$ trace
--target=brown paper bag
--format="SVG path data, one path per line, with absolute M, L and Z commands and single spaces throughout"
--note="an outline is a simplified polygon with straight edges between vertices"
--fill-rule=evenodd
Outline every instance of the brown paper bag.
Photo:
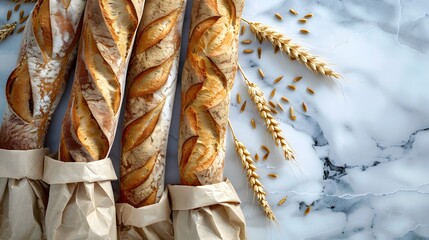
M 169 185 L 168 187 L 170 194 L 173 213 L 173 222 L 175 238 L 179 240 L 200 239 L 246 239 L 245 232 L 245 219 L 240 207 L 240 200 L 229 180 L 223 182 L 210 185 L 199 186 Z
M 47 201 L 46 195 L 48 186 L 41 181 L 43 173 L 44 156 L 48 153 L 48 149 L 27 150 L 6 150 L 0 149 L 0 239 L 44 239 L 44 218 Z
M 136 239 L 165 240 L 174 239 L 173 232 L 173 228 L 171 218 L 171 210 L 168 197 L 168 191 L 165 190 L 159 202 L 154 204 L 139 208 L 136 208 L 131 205 L 124 203 L 120 203 L 116 204 L 117 214 L 117 218 L 119 237 L 120 240 Z
M 111 160 L 108 158 L 102 160 L 91 162 L 63 162 L 55 160 L 49 157 L 45 157 L 45 162 L 43 180 L 51 185 L 49 194 L 50 194 L 46 215 L 46 235 L 48 240 L 87 239 L 116 239 L 115 203 L 111 183 L 110 181 L 117 179 Z

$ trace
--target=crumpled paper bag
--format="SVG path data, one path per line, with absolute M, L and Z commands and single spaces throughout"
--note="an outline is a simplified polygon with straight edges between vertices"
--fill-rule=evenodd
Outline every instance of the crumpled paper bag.
M 167 190 L 165 190 L 159 202 L 155 204 L 150 205 L 139 208 L 136 208 L 126 203 L 116 203 L 117 213 L 117 218 L 119 239 L 123 240 L 134 239 L 166 240 L 174 239 L 173 232 L 173 228 L 171 218 L 171 210 Z
M 44 218 L 47 201 L 47 185 L 42 182 L 44 158 L 49 149 L 45 149 L 25 150 L 8 150 L 0 149 L 0 239 L 44 239 Z
M 175 238 L 179 240 L 200 239 L 246 239 L 245 232 L 245 219 L 240 207 L 240 200 L 229 180 L 223 182 L 210 185 L 199 186 L 169 185 L 168 187 L 170 194 L 172 210 L 173 210 L 173 222 Z
M 45 156 L 45 162 L 43 180 L 51 185 L 49 193 L 50 195 L 46 213 L 46 235 L 48 240 L 89 239 L 93 240 L 98 239 L 117 239 L 116 226 L 115 203 L 111 183 L 110 181 L 117 179 L 111 160 L 108 158 L 102 160 L 91 162 L 62 162 Z

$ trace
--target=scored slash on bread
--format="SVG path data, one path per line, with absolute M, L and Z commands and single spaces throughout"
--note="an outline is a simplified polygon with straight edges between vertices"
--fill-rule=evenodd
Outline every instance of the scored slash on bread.
M 120 106 L 122 100 L 127 68 L 134 39 L 144 6 L 144 0 L 133 1 L 129 0 L 94 0 L 87 2 L 84 19 L 72 93 L 62 127 L 59 156 L 60 160 L 65 161 L 89 162 L 106 158 L 112 146 L 116 130 Z
M 229 94 L 233 84 L 237 68 L 238 48 L 238 38 L 240 19 L 244 4 L 244 0 L 223 0 L 219 1 L 197 0 L 193 2 L 191 24 L 191 29 L 186 60 L 182 77 L 182 101 L 179 146 L 179 169 L 182 183 L 188 185 L 203 185 L 217 183 L 222 181 L 225 152 L 225 138 L 229 107 Z
M 136 207 L 140 207 L 155 203 L 159 201 L 164 191 L 164 179 L 166 151 L 178 71 L 182 27 L 186 0 L 146 0 L 145 8 L 131 59 L 128 74 L 128 91 L 125 102 L 125 122 L 122 143 L 120 202 L 128 203 Z
M 74 0 L 72 5 L 70 0 L 40 0 L 35 6 L 27 22 L 16 69 L 12 72 L 6 84 L 6 93 L 7 105 L 2 126 L 0 130 L 0 148 L 7 149 L 37 149 L 43 147 L 50 119 L 61 97 L 68 78 L 69 71 L 76 54 L 77 44 L 80 36 L 81 22 L 86 0 Z

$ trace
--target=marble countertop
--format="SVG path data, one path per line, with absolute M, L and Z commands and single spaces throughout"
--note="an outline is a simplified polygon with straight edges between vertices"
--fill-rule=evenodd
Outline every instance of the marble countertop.
M 247 0 L 244 13 L 246 19 L 271 25 L 314 53 L 326 59 L 343 78 L 335 81 L 315 75 L 300 64 L 274 52 L 268 43 L 262 43 L 262 58 L 258 59 L 257 54 L 240 54 L 239 61 L 250 79 L 259 85 L 268 97 L 273 87 L 277 89 L 275 100 L 285 95 L 296 110 L 297 121 L 291 121 L 286 111 L 276 115 L 287 138 L 298 156 L 295 163 L 285 161 L 264 128 L 263 123 L 251 104 L 242 78 L 238 75 L 232 92 L 230 119 L 240 140 L 245 143 L 251 153 L 262 155 L 261 145 L 265 144 L 273 150 L 267 161 L 257 161 L 258 172 L 268 193 L 268 199 L 278 219 L 277 223 L 270 223 L 265 217 L 248 187 L 229 132 L 227 138 L 227 152 L 224 175 L 230 179 L 242 200 L 242 207 L 247 223 L 248 239 L 424 239 L 429 238 L 429 59 L 429 0 L 322 0 L 273 0 L 267 1 Z M 0 44 L 0 88 L 3 89 L 8 76 L 15 66 L 21 35 L 15 35 Z M 179 109 L 176 101 L 169 142 L 166 182 L 178 183 L 177 158 L 177 148 Z M 47 142 L 52 151 L 56 151 L 59 135 L 59 129 L 68 97 L 67 92 L 53 119 Z M 238 92 L 248 103 L 246 110 L 242 113 L 234 98 Z M 303 76 L 302 80 L 296 84 L 297 91 L 289 91 L 286 86 L 297 76 Z M 0 24 L 4 23 L 8 4 L 0 2 Z M 116 143 L 111 154 L 114 163 L 118 166 L 120 148 Z M 304 25 L 297 23 L 297 19 L 308 13 L 314 13 L 313 17 Z M 4 112 L 5 103 L 4 92 L 0 93 L 0 115 Z M 285 196 L 289 197 L 284 205 L 277 207 L 277 202 Z M 274 85 L 272 80 L 281 75 L 286 77 L 279 83 Z M 264 70 L 265 78 L 261 80 L 257 71 L 258 67 Z M 249 30 L 240 39 L 254 39 Z M 316 95 L 310 95 L 306 93 L 306 87 L 314 88 Z M 300 34 L 299 29 L 304 27 L 311 32 L 307 35 Z M 250 118 L 255 118 L 257 129 L 251 129 Z M 267 178 L 267 173 L 276 173 L 279 177 L 275 179 Z M 303 112 L 301 107 L 302 101 L 308 105 L 308 112 Z M 288 12 L 292 8 L 298 11 L 299 16 L 293 16 Z M 282 22 L 275 18 L 274 13 L 280 13 L 283 17 Z M 255 40 L 249 47 L 255 49 L 260 45 Z M 303 214 L 308 206 L 312 207 L 308 215 Z M 185 40 L 182 53 L 187 45 Z

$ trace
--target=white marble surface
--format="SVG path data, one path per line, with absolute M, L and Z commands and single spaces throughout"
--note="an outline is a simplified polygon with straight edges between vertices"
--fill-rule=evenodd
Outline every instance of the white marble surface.
M 264 217 L 249 189 L 233 147 L 232 136 L 228 135 L 225 175 L 230 178 L 242 200 L 242 206 L 247 222 L 248 239 L 429 239 L 429 64 L 429 0 L 322 0 L 272 0 L 268 1 L 248 0 L 244 12 L 245 18 L 270 24 L 333 64 L 333 68 L 343 75 L 342 79 L 334 83 L 328 79 L 315 76 L 301 65 L 279 54 L 274 55 L 269 44 L 262 44 L 263 56 L 260 61 L 255 54 L 240 56 L 239 60 L 249 77 L 261 87 L 268 96 L 274 86 L 272 80 L 281 74 L 286 77 L 278 84 L 276 98 L 287 96 L 296 110 L 298 119 L 294 122 L 289 120 L 287 113 L 277 115 L 288 140 L 297 153 L 297 161 L 302 172 L 294 165 L 283 160 L 280 153 L 274 151 L 274 144 L 253 107 L 249 103 L 244 113 L 239 113 L 239 107 L 235 101 L 235 94 L 239 92 L 244 99 L 249 101 L 243 81 L 238 75 L 233 91 L 230 117 L 240 140 L 246 144 L 252 154 L 257 151 L 261 155 L 260 144 L 267 144 L 274 152 L 267 161 L 257 163 L 262 180 L 269 193 L 268 198 L 278 219 L 277 224 L 269 223 Z M 4 89 L 7 77 L 13 68 L 19 47 L 20 36 L 14 36 L 0 44 L 0 88 Z M 178 183 L 177 160 L 177 143 L 179 110 L 176 106 L 170 135 L 167 177 L 167 183 Z M 47 144 L 55 151 L 58 143 L 59 127 L 68 96 L 66 94 L 54 118 Z M 315 16 L 302 26 L 295 21 L 299 18 L 288 13 L 289 8 L 297 10 L 301 16 L 311 11 Z M 298 75 L 303 76 L 294 93 L 285 87 Z M 9 5 L 0 1 L 0 23 L 4 22 Z M 118 162 L 119 148 L 116 144 L 111 154 L 114 162 Z M 3 113 L 5 102 L 3 91 L 0 93 L 0 114 Z M 298 30 L 304 26 L 312 32 L 306 36 L 299 34 Z M 308 113 L 303 113 L 300 107 L 302 100 L 310 107 Z M 312 96 L 304 92 L 307 85 L 316 91 L 316 95 Z M 259 67 L 264 70 L 266 78 L 262 80 L 256 72 Z M 275 204 L 284 196 L 288 196 L 286 203 L 280 207 Z M 257 130 L 250 129 L 250 118 L 256 119 Z M 277 173 L 280 178 L 273 180 L 265 176 L 269 173 Z M 273 15 L 278 11 L 285 19 L 279 22 Z M 305 205 L 311 205 L 311 212 L 304 217 Z M 248 31 L 241 39 L 253 38 Z M 256 50 L 259 44 L 255 43 L 250 46 Z

